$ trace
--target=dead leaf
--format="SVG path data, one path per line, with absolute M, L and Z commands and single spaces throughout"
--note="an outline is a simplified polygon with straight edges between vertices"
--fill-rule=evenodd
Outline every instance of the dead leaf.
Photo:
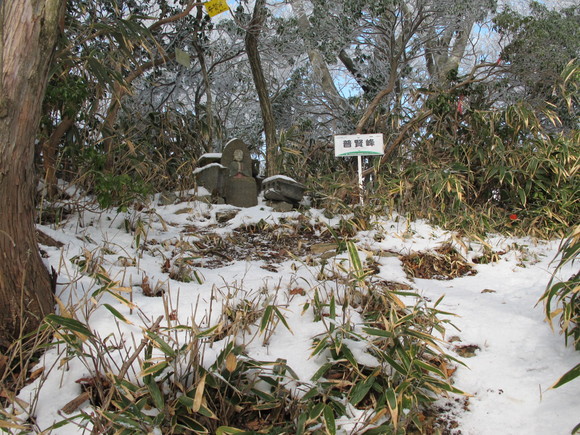
M 234 371 L 236 369 L 237 363 L 237 359 L 234 353 L 229 353 L 226 358 L 226 368 L 230 373 Z
M 70 414 L 74 412 L 85 402 L 90 399 L 91 395 L 88 391 L 85 391 L 78 396 L 72 400 L 70 401 L 61 408 L 61 411 L 66 414 Z
M 206 375 L 204 375 L 201 379 L 198 385 L 197 385 L 193 403 L 192 410 L 195 414 L 196 413 L 200 410 L 202 404 L 203 396 L 204 398 L 205 385 Z M 231 353 L 227 356 L 232 355 Z
M 40 367 L 32 372 L 31 373 L 28 379 L 29 381 L 33 381 L 39 377 L 44 371 L 44 367 Z

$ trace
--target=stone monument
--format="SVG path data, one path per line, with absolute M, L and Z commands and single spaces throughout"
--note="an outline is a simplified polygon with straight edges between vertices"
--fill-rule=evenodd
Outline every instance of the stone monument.
M 256 181 L 253 175 L 253 164 L 248 147 L 240 139 L 233 139 L 226 144 L 222 153 L 221 165 L 227 169 L 227 173 L 224 182 L 225 203 L 240 207 L 251 207 L 258 204 L 258 190 Z

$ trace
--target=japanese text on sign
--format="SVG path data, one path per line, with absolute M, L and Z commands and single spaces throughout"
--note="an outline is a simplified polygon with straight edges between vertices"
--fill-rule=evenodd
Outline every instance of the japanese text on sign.
M 337 135 L 334 137 L 335 147 L 335 157 L 345 156 L 368 155 L 381 155 L 384 153 L 383 136 L 382 134 L 364 134 L 360 135 Z

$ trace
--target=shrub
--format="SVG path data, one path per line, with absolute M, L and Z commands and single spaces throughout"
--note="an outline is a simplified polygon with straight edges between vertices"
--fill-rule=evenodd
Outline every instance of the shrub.
M 573 265 L 578 259 L 580 251 L 580 225 L 577 225 L 571 232 L 569 236 L 563 241 L 559 249 L 560 259 L 543 295 L 540 299 L 544 304 L 546 317 L 552 327 L 555 319 L 558 319 L 560 330 L 564 337 L 566 344 L 572 344 L 576 350 L 580 350 L 580 295 L 578 291 L 580 284 L 580 270 L 574 272 L 572 276 L 566 280 L 555 283 L 555 274 L 568 264 Z
M 544 302 L 545 312 L 548 321 L 552 327 L 554 319 L 559 319 L 560 330 L 564 337 L 566 344 L 572 344 L 576 350 L 580 350 L 580 270 L 573 272 L 572 276 L 564 281 L 554 282 L 556 273 L 568 264 L 573 265 L 578 258 L 580 251 L 580 225 L 576 225 L 567 238 L 563 240 L 558 252 L 561 257 L 543 295 L 538 302 Z M 571 381 L 580 376 L 580 364 L 578 364 L 562 376 L 551 388 L 557 388 Z M 572 435 L 580 431 L 580 423 L 572 431 Z

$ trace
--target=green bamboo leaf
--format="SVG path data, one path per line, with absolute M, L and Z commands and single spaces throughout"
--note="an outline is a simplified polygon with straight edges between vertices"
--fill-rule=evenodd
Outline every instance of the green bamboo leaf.
M 153 342 L 158 345 L 156 347 L 160 348 L 166 356 L 174 357 L 176 354 L 175 350 L 167 343 L 157 334 L 155 332 L 147 330 L 146 333 Z
M 86 325 L 75 319 L 64 317 L 54 314 L 50 314 L 45 317 L 45 319 L 54 329 L 58 329 L 61 327 L 69 330 L 75 332 L 79 333 L 88 337 L 92 337 L 93 335 Z
M 384 352 L 381 352 L 381 357 L 394 369 L 399 373 L 404 376 L 406 376 L 407 372 L 404 367 L 397 362 L 392 358 Z
M 122 425 L 128 427 L 136 427 L 139 432 L 142 428 L 142 422 L 138 419 L 135 420 L 118 414 L 119 413 L 108 412 L 110 411 L 104 411 L 103 414 L 107 419 L 111 421 Z
M 353 368 L 358 369 L 358 363 L 356 359 L 348 347 L 343 342 L 341 348 L 343 356 L 350 362 L 353 367 Z
M 301 413 L 298 419 L 296 427 L 296 435 L 304 435 L 305 431 L 306 424 L 308 417 L 309 416 L 305 413 Z
M 438 368 L 423 361 L 419 360 L 414 360 L 413 362 L 415 366 L 436 374 L 443 378 L 445 378 L 446 377 L 444 373 Z
M 257 396 L 263 400 L 267 402 L 277 402 L 276 397 L 265 392 L 261 391 L 258 389 L 251 389 L 252 392 Z
M 158 363 L 150 365 L 147 365 L 151 363 L 147 361 L 145 361 L 143 365 L 148 367 L 144 368 L 140 374 L 141 377 L 150 376 L 151 376 L 155 377 L 168 367 L 168 365 L 167 361 L 162 361 Z
M 461 395 L 466 395 L 466 393 L 459 389 L 454 387 L 446 382 L 444 381 L 440 381 L 433 379 L 435 378 L 430 378 L 431 382 L 429 383 L 426 382 L 425 385 L 426 387 L 430 385 L 430 384 L 435 385 L 439 388 L 445 391 L 456 394 Z
M 387 424 L 385 424 L 365 431 L 364 434 L 367 435 L 378 435 L 393 434 L 393 427 Z
M 154 406 L 159 410 L 163 410 L 165 402 L 164 397 L 157 384 L 151 377 L 149 381 L 145 383 L 153 401 Z
M 351 394 L 350 401 L 353 406 L 355 406 L 365 397 L 372 387 L 376 379 L 376 376 L 370 376 L 366 379 L 356 384 L 354 388 L 351 390 Z
M 527 201 L 527 197 L 525 191 L 520 186 L 517 190 L 517 192 L 521 203 L 525 208 Z
M 323 412 L 325 408 L 325 404 L 323 403 L 318 403 L 310 410 L 309 415 L 310 419 L 313 420 L 317 419 Z
M 393 410 L 397 409 L 398 405 L 395 391 L 391 388 L 390 388 L 388 389 L 387 389 L 385 393 L 386 393 L 387 403 L 390 409 Z
M 355 244 L 351 241 L 347 241 L 347 248 L 351 265 L 355 273 L 356 278 L 360 280 L 364 277 L 364 271 L 362 263 L 358 252 Z
M 123 322 L 127 324 L 132 324 L 132 322 L 127 319 L 118 311 L 113 307 L 111 305 L 104 303 L 106 304 L 103 304 L 106 309 L 110 311 L 113 315 Z
M 378 337 L 388 338 L 392 338 L 394 335 L 393 333 L 382 329 L 376 328 L 367 327 L 363 327 L 363 332 L 370 335 Z
M 314 356 L 318 354 L 324 350 L 328 347 L 328 342 L 327 344 L 326 340 L 322 339 L 317 344 L 311 354 L 311 356 Z
M 202 405 L 201 405 L 199 410 L 199 414 L 212 419 L 217 419 L 217 417 L 213 411 Z
M 317 387 L 312 387 L 302 398 L 302 400 L 306 402 L 320 394 Z M 318 379 L 318 378 L 314 379 L 311 379 L 314 381 Z
M 334 412 L 331 406 L 327 405 L 324 407 L 323 414 L 326 428 L 331 435 L 335 435 L 336 433 L 336 425 L 334 416 Z
M 316 381 L 322 377 L 332 366 L 332 363 L 325 363 L 319 368 L 311 378 L 312 381 Z
M 276 315 L 286 328 L 293 334 L 293 332 L 291 329 L 284 316 L 281 312 L 279 308 L 277 306 L 273 306 L 273 309 Z
M 272 315 L 274 307 L 275 306 L 269 305 L 265 308 L 261 321 L 259 331 L 260 329 L 260 333 L 263 333 L 267 327 L 271 320 Z
M 399 410 L 397 398 L 395 392 L 392 388 L 388 388 L 385 393 L 387 399 L 387 403 L 391 416 L 391 422 L 396 430 L 398 425 L 399 419 Z
M 238 429 L 234 427 L 226 426 L 219 426 L 216 431 L 216 435 L 230 435 L 240 433 L 244 433 L 245 431 L 241 429 Z
M 108 74 L 106 68 L 104 68 L 99 60 L 92 55 L 87 58 L 88 68 L 91 72 L 97 78 L 98 82 L 102 85 L 112 85 L 112 80 L 110 74 Z
M 557 388 L 567 383 L 580 376 L 580 364 L 578 364 L 562 376 L 551 388 Z
M 115 291 L 111 291 L 110 289 L 105 290 L 112 296 L 123 304 L 130 308 L 134 309 L 137 308 L 135 304 Z
M 178 398 L 178 402 L 183 405 L 190 410 L 193 408 L 193 404 L 194 402 L 193 398 L 189 397 L 185 395 L 183 395 Z
M 222 325 L 218 324 L 214 326 L 206 329 L 196 334 L 196 338 L 203 338 L 211 336 L 211 335 Z M 191 330 L 191 326 L 186 325 L 185 324 L 184 329 L 188 330 L 187 329 Z
M 178 418 L 179 424 L 177 425 L 182 427 L 190 432 L 192 431 L 196 434 L 208 434 L 210 433 L 208 429 L 196 420 L 190 416 L 181 414 Z

